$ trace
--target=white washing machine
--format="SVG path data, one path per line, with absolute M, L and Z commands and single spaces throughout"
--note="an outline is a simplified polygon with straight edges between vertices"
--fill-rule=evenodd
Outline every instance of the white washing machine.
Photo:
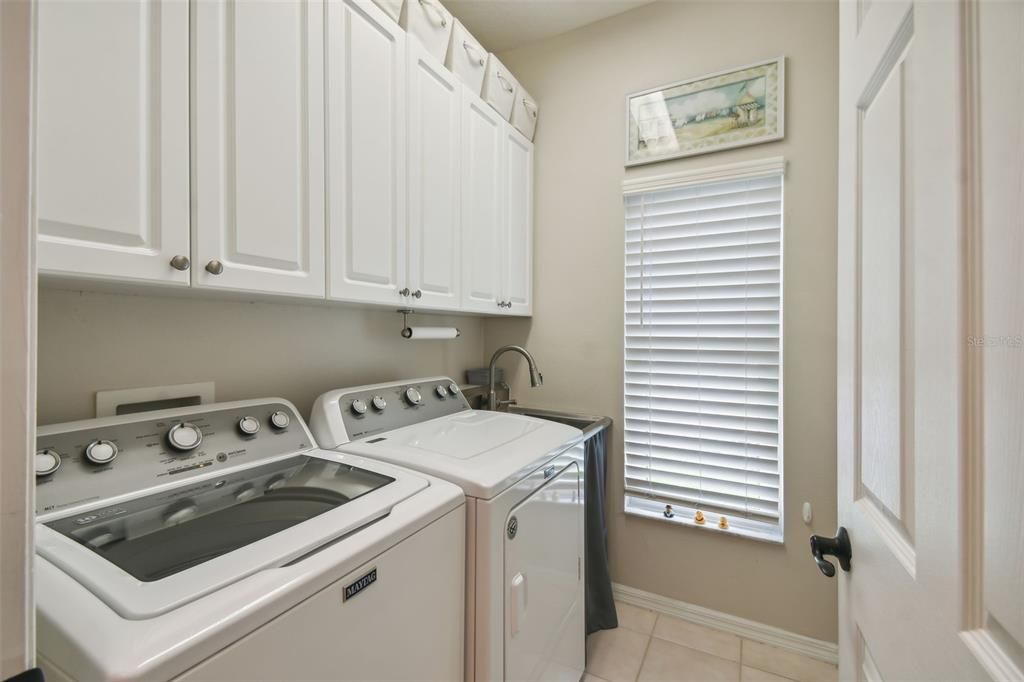
M 454 382 L 444 377 L 334 390 L 317 399 L 309 423 L 320 446 L 402 465 L 458 484 L 467 495 L 466 630 L 466 678 L 478 680 L 561 680 L 576 682 L 583 674 L 585 654 L 583 570 L 583 448 L 579 429 L 520 415 L 472 410 Z
M 41 427 L 37 455 L 36 597 L 39 660 L 48 680 L 451 680 L 462 678 L 464 662 L 464 496 L 458 487 L 434 477 L 354 455 L 316 449 L 309 430 L 292 405 L 278 398 L 151 412 Z

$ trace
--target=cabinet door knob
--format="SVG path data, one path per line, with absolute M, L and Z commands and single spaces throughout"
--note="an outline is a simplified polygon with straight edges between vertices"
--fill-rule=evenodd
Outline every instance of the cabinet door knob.
M 208 262 L 205 267 L 206 271 L 213 275 L 219 275 L 223 273 L 224 269 L 223 263 L 220 261 L 215 259 Z
M 190 265 L 190 261 L 188 257 L 180 255 L 175 255 L 170 261 L 170 265 L 175 269 L 181 271 L 185 271 L 189 269 Z
M 398 292 L 401 296 L 406 297 L 410 295 L 410 289 L 407 287 L 402 289 Z
M 412 293 L 412 296 L 418 299 L 422 297 L 422 292 L 419 288 L 416 291 Z

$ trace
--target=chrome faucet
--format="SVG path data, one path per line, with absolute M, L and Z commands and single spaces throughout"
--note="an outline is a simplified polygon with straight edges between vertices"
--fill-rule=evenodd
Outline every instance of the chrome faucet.
M 534 359 L 530 353 L 523 347 L 516 345 L 507 345 L 498 349 L 492 356 L 489 367 L 489 376 L 488 409 L 494 411 L 500 406 L 496 396 L 495 379 L 495 369 L 496 363 L 499 357 L 506 352 L 513 351 L 520 353 L 527 360 L 529 367 L 531 386 L 537 387 L 543 384 L 543 376 L 538 369 Z M 506 404 L 514 402 L 510 400 Z

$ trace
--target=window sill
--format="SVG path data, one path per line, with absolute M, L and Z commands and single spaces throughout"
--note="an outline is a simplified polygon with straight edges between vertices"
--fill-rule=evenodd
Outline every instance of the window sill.
M 666 517 L 664 513 L 665 505 L 649 499 L 626 495 L 624 512 L 628 514 L 681 526 L 694 528 L 706 532 L 722 535 L 740 537 L 780 545 L 784 544 L 782 520 L 777 524 L 773 524 L 745 519 L 728 517 L 728 528 L 719 528 L 720 515 L 713 512 L 704 512 L 705 522 L 699 525 L 694 519 L 696 509 L 678 505 L 673 505 L 674 516 Z

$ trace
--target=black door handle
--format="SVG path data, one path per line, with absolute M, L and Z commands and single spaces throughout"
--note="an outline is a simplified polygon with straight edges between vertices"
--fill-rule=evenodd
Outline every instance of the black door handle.
M 820 570 L 827 577 L 834 577 L 836 570 L 834 564 L 824 559 L 824 555 L 831 555 L 835 557 L 844 571 L 850 571 L 850 562 L 852 554 L 849 536 L 845 528 L 840 526 L 835 537 L 824 537 L 816 535 L 810 536 L 810 544 L 812 555 Z

